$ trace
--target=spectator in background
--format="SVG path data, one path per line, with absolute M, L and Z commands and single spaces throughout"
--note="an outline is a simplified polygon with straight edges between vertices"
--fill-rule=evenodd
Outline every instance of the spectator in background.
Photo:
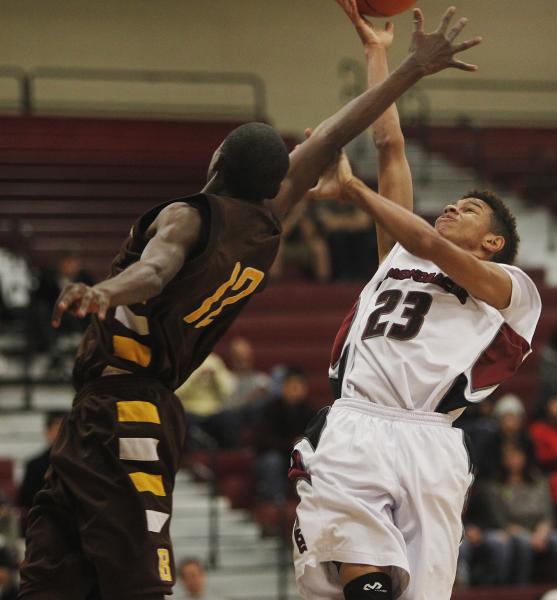
M 538 462 L 550 477 L 550 483 L 554 505 L 557 506 L 557 393 L 546 401 L 541 418 L 530 425 L 530 434 L 533 441 Z
M 234 389 L 234 377 L 220 357 L 216 353 L 211 353 L 200 366 L 195 370 L 181 387 L 175 392 L 181 401 L 186 413 L 188 430 L 187 441 L 189 450 L 199 449 L 195 439 L 197 428 L 207 434 L 221 447 L 229 447 L 235 444 L 235 433 L 228 429 L 226 419 L 220 418 L 227 399 Z
M 81 257 L 76 251 L 66 250 L 61 252 L 54 267 L 41 269 L 37 274 L 35 288 L 32 295 L 29 336 L 32 349 L 38 352 L 45 352 L 49 354 L 50 361 L 47 367 L 48 373 L 61 368 L 63 349 L 63 340 L 69 336 L 77 337 L 84 331 L 89 322 L 89 318 L 80 319 L 68 313 L 64 314 L 60 327 L 56 329 L 51 326 L 52 309 L 62 289 L 69 283 L 82 283 L 93 286 L 94 282 L 89 272 L 82 267 Z M 73 342 L 77 346 L 77 339 Z
M 23 479 L 19 490 L 18 499 L 18 504 L 23 510 L 22 520 L 23 530 L 25 529 L 25 518 L 27 511 L 31 508 L 35 494 L 43 487 L 45 475 L 50 464 L 50 453 L 52 445 L 57 436 L 62 423 L 67 414 L 65 411 L 51 411 L 46 414 L 44 434 L 47 442 L 46 448 L 39 454 L 31 458 L 26 464 Z
M 279 252 L 271 271 L 272 278 L 281 279 L 285 271 L 289 271 L 292 267 L 309 279 L 319 282 L 329 281 L 331 276 L 331 266 L 328 246 L 316 216 L 314 208 L 306 201 L 301 201 L 286 218 L 283 224 L 283 237 Z
M 18 557 L 19 523 L 18 515 L 5 496 L 0 491 L 0 600 L 16 600 L 17 596 L 18 566 L 19 562 Z
M 499 479 L 486 483 L 486 505 L 493 521 L 501 535 L 508 535 L 512 539 L 514 550 L 514 559 L 511 565 L 501 565 L 501 570 L 511 574 L 509 583 L 527 585 L 531 580 L 534 557 L 540 553 L 549 553 L 552 565 L 552 573 L 557 573 L 557 533 L 553 526 L 553 515 L 548 480 L 541 475 L 522 447 L 515 444 L 508 444 L 502 448 L 502 466 Z
M 519 397 L 513 394 L 506 394 L 498 399 L 494 407 L 494 415 L 498 424 L 497 430 L 486 445 L 483 454 L 478 456 L 478 471 L 480 476 L 492 477 L 500 473 L 501 466 L 502 449 L 508 444 L 514 444 L 519 446 L 525 451 L 529 462 L 535 462 L 535 456 L 534 447 L 526 426 L 526 412 L 523 403 Z
M 470 450 L 477 474 L 481 476 L 487 470 L 485 466 L 489 452 L 495 446 L 499 433 L 499 423 L 494 414 L 495 399 L 493 395 L 481 402 L 468 407 L 455 424 L 465 432 L 470 441 Z
M 258 492 L 262 500 L 274 502 L 280 502 L 285 499 L 287 486 L 287 473 L 290 457 L 294 442 L 304 434 L 306 428 L 314 413 L 308 397 L 308 384 L 306 376 L 299 368 L 289 367 L 286 371 L 282 382 L 280 395 L 273 398 L 266 404 L 262 411 L 256 433 L 255 447 L 257 455 L 256 462 L 256 471 Z
M 12 553 L 0 544 L 0 600 L 16 600 L 18 593 L 18 563 Z
M 512 565 L 513 551 L 512 541 L 508 533 L 497 529 L 498 523 L 493 520 L 493 516 L 486 506 L 486 481 L 478 481 L 472 488 L 463 518 L 464 534 L 459 551 L 457 574 L 457 583 L 465 587 L 483 585 L 504 585 L 510 578 L 510 569 Z
M 255 369 L 255 362 L 253 346 L 247 339 L 240 337 L 235 337 L 230 342 L 228 348 L 228 365 L 234 377 L 234 382 L 233 389 L 226 400 L 226 407 L 232 409 L 236 409 L 257 404 L 262 398 L 266 397 L 270 383 L 270 379 L 268 375 Z
M 540 350 L 538 361 L 538 368 L 540 387 L 540 392 L 536 415 L 537 416 L 543 411 L 546 400 L 552 396 L 557 396 L 557 328 L 551 334 L 547 344 Z
M 224 409 L 217 417 L 220 429 L 227 432 L 227 440 L 230 446 L 250 445 L 253 435 L 253 430 L 257 417 L 263 406 L 269 398 L 270 377 L 266 374 L 255 369 L 255 361 L 253 347 L 249 341 L 244 338 L 236 337 L 231 340 L 228 346 L 227 359 L 233 379 L 233 389 L 224 401 Z
M 178 568 L 178 576 L 183 592 L 181 596 L 179 591 L 176 600 L 186 599 L 184 600 L 224 600 L 224 596 L 214 590 L 210 590 L 207 584 L 207 577 L 206 572 L 201 562 L 195 558 L 188 558 L 181 561 Z
M 317 218 L 325 235 L 329 251 L 331 263 L 331 275 L 333 280 L 368 280 L 377 268 L 376 236 L 371 217 L 356 206 L 347 203 L 329 202 L 319 202 L 317 206 Z

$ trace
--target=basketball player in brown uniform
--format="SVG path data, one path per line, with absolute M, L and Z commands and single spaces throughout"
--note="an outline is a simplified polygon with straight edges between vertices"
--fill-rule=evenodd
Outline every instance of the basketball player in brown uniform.
M 52 315 L 55 327 L 66 310 L 81 317 L 92 312 L 92 321 L 79 348 L 73 375 L 77 391 L 71 413 L 52 448 L 50 473 L 30 512 L 20 597 L 29 600 L 160 600 L 172 591 L 175 573 L 169 530 L 175 474 L 179 467 L 185 429 L 182 407 L 173 392 L 204 359 L 252 296 L 263 290 L 280 241 L 281 220 L 310 187 L 343 146 L 372 123 L 400 95 L 423 76 L 450 67 L 469 69 L 453 56 L 479 43 L 479 39 L 453 44 L 464 23 L 459 21 L 447 34 L 446 24 L 455 10 L 449 9 L 440 28 L 430 36 L 416 30 L 409 55 L 386 81 L 363 94 L 316 128 L 313 135 L 289 155 L 278 133 L 265 124 L 249 123 L 233 131 L 214 154 L 208 173 L 208 183 L 199 194 L 162 203 L 138 219 L 113 262 L 111 277 L 92 287 L 74 283 L 63 290 Z

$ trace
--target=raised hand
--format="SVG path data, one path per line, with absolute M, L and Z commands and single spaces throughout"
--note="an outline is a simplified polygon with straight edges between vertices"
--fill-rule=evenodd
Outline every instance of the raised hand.
M 394 26 L 391 22 L 387 22 L 384 29 L 377 28 L 368 20 L 359 13 L 356 0 L 336 0 L 347 15 L 354 25 L 357 32 L 363 44 L 366 49 L 374 48 L 378 46 L 385 49 L 389 48 L 392 43 L 394 34 Z
M 424 17 L 422 11 L 417 8 L 413 10 L 415 29 L 412 38 L 409 57 L 415 61 L 425 75 L 433 74 L 447 68 L 456 68 L 467 71 L 476 71 L 478 66 L 455 59 L 455 55 L 481 43 L 482 39 L 480 36 L 458 44 L 453 43 L 469 21 L 465 16 L 461 18 L 449 29 L 450 23 L 457 9 L 452 6 L 447 9 L 437 29 L 432 33 L 428 34 L 424 33 Z
M 335 200 L 339 201 L 343 200 L 344 192 L 344 187 L 354 178 L 348 158 L 345 152 L 341 151 L 334 160 L 321 175 L 316 186 L 309 190 L 306 197 L 311 200 Z
M 68 312 L 83 319 L 88 313 L 97 313 L 102 320 L 106 317 L 106 313 L 110 305 L 110 299 L 107 293 L 96 286 L 92 287 L 86 285 L 82 283 L 73 283 L 65 286 L 55 304 L 52 316 L 52 323 L 53 327 L 58 328 L 64 313 Z

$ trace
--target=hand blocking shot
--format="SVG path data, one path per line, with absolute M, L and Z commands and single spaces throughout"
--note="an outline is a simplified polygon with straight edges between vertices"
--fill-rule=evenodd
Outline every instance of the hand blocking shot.
M 353 174 L 347 156 L 341 152 L 307 196 L 315 201 L 337 199 L 356 204 L 373 218 L 376 224 L 380 266 L 342 324 L 333 345 L 329 375 L 336 402 L 319 413 L 293 451 L 290 478 L 296 482 L 299 500 L 293 535 L 294 561 L 299 592 L 305 600 L 390 600 L 450 600 L 463 528 L 461 518 L 467 493 L 473 481 L 473 467 L 462 431 L 451 426 L 467 407 L 482 401 L 515 372 L 528 355 L 541 310 L 541 298 L 532 280 L 513 264 L 519 243 L 515 219 L 501 198 L 489 191 L 463 191 L 461 198 L 450 199 L 433 227 L 412 212 L 413 198 L 412 180 L 397 110 L 393 103 L 371 126 L 378 157 L 379 193 L 374 192 Z M 386 51 L 393 41 L 393 25 L 377 28 L 359 14 L 356 0 L 339 0 L 364 45 L 369 86 L 373 89 L 388 77 Z M 467 23 L 464 17 L 451 26 L 455 8 L 449 8 L 434 35 L 425 35 L 422 12 L 414 10 L 415 31 L 410 49 L 418 63 L 422 44 L 450 47 Z M 453 67 L 474 72 L 477 66 L 450 58 Z M 455 46 L 461 51 L 479 43 L 478 39 Z M 434 73 L 437 67 L 423 65 L 423 72 Z

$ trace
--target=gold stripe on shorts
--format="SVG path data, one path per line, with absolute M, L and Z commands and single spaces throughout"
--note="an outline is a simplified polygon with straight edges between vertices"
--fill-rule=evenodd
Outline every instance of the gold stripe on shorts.
M 114 356 L 136 363 L 143 367 L 147 367 L 151 361 L 151 352 L 150 348 L 138 342 L 131 338 L 122 336 L 115 335 L 112 337 L 113 345 L 113 350 Z
M 134 472 L 129 474 L 130 477 L 135 487 L 138 492 L 150 492 L 157 496 L 166 496 L 161 475 L 155 475 L 143 472 Z
M 142 401 L 118 401 L 117 406 L 118 422 L 139 422 L 160 424 L 160 418 L 157 407 L 150 402 Z

